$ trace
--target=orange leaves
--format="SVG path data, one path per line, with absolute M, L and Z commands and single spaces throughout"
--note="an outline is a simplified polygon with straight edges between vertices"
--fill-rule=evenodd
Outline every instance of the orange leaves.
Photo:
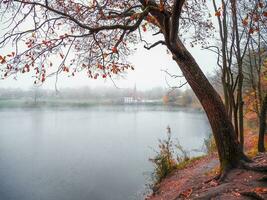
M 148 23 L 152 24 L 157 25 L 158 23 L 155 17 L 151 16 L 147 16 L 146 19 Z
M 189 198 L 191 195 L 193 191 L 191 187 L 190 189 L 184 191 L 180 193 L 179 197 L 182 198 Z
M 267 193 L 267 188 L 259 187 L 258 187 L 253 190 L 254 192 L 263 194 Z
M 117 74 L 120 70 L 118 66 L 114 64 L 111 69 L 111 72 L 115 74 Z
M 5 64 L 6 62 L 6 57 L 4 55 L 4 57 L 0 55 L 0 64 Z
M 222 8 L 220 6 L 215 13 L 216 18 L 217 17 L 220 17 L 222 14 Z
M 242 20 L 242 24 L 245 26 L 249 25 L 248 24 L 248 18 L 246 18 Z
M 220 17 L 221 15 L 221 11 L 219 10 L 215 12 L 215 16 Z
M 0 64 L 4 64 L 7 63 L 7 58 L 11 58 L 15 56 L 15 52 L 10 52 L 12 53 L 8 54 L 5 56 L 0 55 Z
M 130 16 L 130 20 L 132 21 L 138 19 L 140 15 L 139 13 L 134 13 L 134 14 Z
M 113 53 L 118 53 L 118 51 L 117 47 L 113 47 L 112 50 Z
M 160 0 L 159 10 L 162 12 L 163 10 L 164 12 L 164 4 L 163 0 Z

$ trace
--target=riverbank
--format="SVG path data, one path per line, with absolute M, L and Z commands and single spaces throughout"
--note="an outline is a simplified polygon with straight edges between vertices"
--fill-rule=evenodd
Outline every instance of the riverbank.
M 133 107 L 145 107 L 150 108 L 161 107 L 165 109 L 171 110 L 175 110 L 198 111 L 202 112 L 203 110 L 202 108 L 197 106 L 197 105 L 188 106 L 172 105 L 166 105 L 161 102 L 150 102 L 128 103 L 121 103 L 109 101 L 91 101 L 87 100 L 85 101 L 79 100 L 81 101 L 65 100 L 55 100 L 51 99 L 43 100 L 35 102 L 31 100 L 23 99 L 0 99 L 0 109 L 21 108 L 36 108 L 63 107 L 87 107 L 112 106 L 116 107 L 120 106 Z
M 203 200 L 214 199 L 240 200 L 247 199 L 267 199 L 267 173 L 263 173 L 241 169 L 237 169 L 230 171 L 225 181 L 221 183 L 213 179 L 219 173 L 219 163 L 217 155 L 214 153 L 192 162 L 183 169 L 175 170 L 160 183 L 159 185 L 155 186 L 153 194 L 145 198 L 148 200 L 168 200 L 191 199 Z M 254 156 L 253 161 L 254 161 L 253 166 L 267 166 L 267 153 Z M 251 146 L 246 146 L 248 152 L 252 152 L 254 151 Z

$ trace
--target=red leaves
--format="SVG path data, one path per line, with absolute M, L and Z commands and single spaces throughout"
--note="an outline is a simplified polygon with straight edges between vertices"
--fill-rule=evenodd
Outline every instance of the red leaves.
M 26 44 L 28 48 L 32 48 L 34 43 L 34 40 L 31 39 L 28 41 L 24 43 Z
M 44 76 L 42 76 L 41 82 L 44 82 L 46 80 Z
M 22 73 L 29 72 L 30 71 L 30 67 L 27 63 L 22 70 Z
M 242 22 L 243 25 L 246 26 L 248 25 L 248 19 L 246 17 Z
M 41 80 L 42 84 L 46 79 L 45 76 L 45 72 L 44 70 L 42 76 Z
M 266 17 L 267 17 L 267 11 L 265 11 L 264 13 L 263 11 L 263 16 Z
M 113 53 L 118 53 L 117 47 L 113 47 L 112 50 Z
M 60 56 L 63 60 L 64 56 L 62 53 L 61 54 L 60 52 Z
M 68 73 L 69 72 L 69 68 L 65 66 L 63 67 L 63 71 Z
M 255 30 L 252 28 L 250 28 L 249 31 L 250 34 L 253 34 Z
M 103 70 L 104 68 L 104 66 L 100 64 L 99 65 L 98 63 L 97 68 Z
M 7 57 L 14 57 L 15 53 L 16 52 L 12 52 L 12 53 L 7 55 Z
M 259 2 L 258 5 L 260 8 L 263 8 L 264 6 L 262 2 Z
M 142 25 L 142 29 L 145 33 L 147 30 L 146 25 L 144 25 L 146 24 Z
M 97 79 L 99 75 L 97 72 L 94 77 L 94 79 Z
M 215 16 L 220 17 L 221 15 L 221 11 L 219 10 L 215 12 Z
M 189 198 L 191 195 L 193 191 L 191 187 L 190 189 L 184 191 L 180 193 L 179 197 L 182 198 Z

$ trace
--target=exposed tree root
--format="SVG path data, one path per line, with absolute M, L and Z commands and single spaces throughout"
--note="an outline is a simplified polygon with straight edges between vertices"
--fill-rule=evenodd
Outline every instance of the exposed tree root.
M 254 161 L 249 158 L 243 153 L 242 152 L 241 159 L 242 160 L 248 163 L 252 163 Z
M 258 181 L 263 182 L 267 182 L 267 176 L 265 176 L 259 179 L 258 180 Z
M 263 197 L 255 192 L 241 192 L 243 193 L 239 193 L 244 196 L 250 197 L 257 200 L 264 200 L 264 197 Z
M 230 184 L 231 183 L 227 183 L 216 187 L 217 188 L 212 188 L 208 189 L 205 193 L 193 199 L 196 200 L 204 200 L 211 199 L 217 196 L 226 190 L 227 190 Z
M 230 165 L 224 168 L 224 169 L 221 173 L 210 179 L 204 182 L 207 183 L 208 183 L 214 180 L 219 182 L 220 183 L 224 182 L 227 177 L 227 175 L 231 170 L 235 168 L 244 169 L 252 171 L 260 172 L 264 173 L 267 172 L 267 166 L 265 165 L 254 165 L 256 162 L 250 159 L 246 156 L 244 155 L 239 162 L 239 166 L 238 164 L 237 167 L 234 167 Z M 261 157 L 259 156 L 258 156 L 257 159 Z M 267 177 L 265 177 L 266 178 L 267 180 Z
M 241 161 L 241 165 L 240 168 L 245 168 L 243 169 L 259 172 L 263 172 L 263 173 L 267 172 L 267 167 L 265 164 L 264 166 L 260 165 L 252 165 L 248 163 Z
M 209 179 L 204 182 L 206 184 L 214 180 L 217 181 L 218 181 L 221 175 L 222 174 L 219 174 Z

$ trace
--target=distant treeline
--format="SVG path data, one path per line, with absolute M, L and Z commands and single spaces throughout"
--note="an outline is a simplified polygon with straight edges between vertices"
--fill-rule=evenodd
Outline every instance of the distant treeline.
M 35 103 L 47 101 L 71 101 L 76 102 L 83 101 L 81 102 L 118 103 L 123 103 L 125 98 L 129 97 L 141 102 L 158 102 L 162 104 L 176 105 L 185 106 L 197 105 L 198 103 L 194 94 L 190 89 L 185 90 L 177 89 L 173 90 L 161 88 L 159 87 L 144 91 L 138 90 L 134 88 L 119 89 L 114 87 L 101 87 L 95 88 L 83 87 L 81 88 L 69 88 L 61 89 L 58 91 L 54 90 L 50 90 L 39 88 L 35 88 L 27 90 L 17 89 L 0 89 L 0 99 L 3 100 L 26 100 L 29 102 L 35 102 Z

